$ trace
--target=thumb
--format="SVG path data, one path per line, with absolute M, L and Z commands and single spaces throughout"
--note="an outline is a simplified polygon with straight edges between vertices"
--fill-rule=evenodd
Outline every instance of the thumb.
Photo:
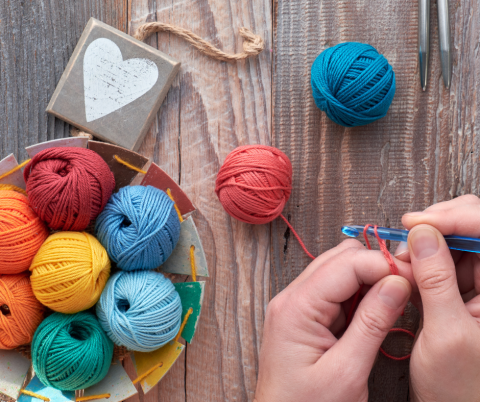
M 332 352 L 336 349 L 337 358 L 351 366 L 353 361 L 357 363 L 355 369 L 360 371 L 357 373 L 369 375 L 380 347 L 385 338 L 406 306 L 411 293 L 411 284 L 401 276 L 391 275 L 384 278 L 371 288 L 361 302 L 350 325 L 340 340 L 331 348 Z
M 466 310 L 458 287 L 454 262 L 442 234 L 432 226 L 426 225 L 418 225 L 411 230 L 408 237 L 408 243 L 413 273 L 416 282 L 418 286 L 423 306 L 425 327 L 435 324 L 444 325 L 453 317 L 457 317 Z

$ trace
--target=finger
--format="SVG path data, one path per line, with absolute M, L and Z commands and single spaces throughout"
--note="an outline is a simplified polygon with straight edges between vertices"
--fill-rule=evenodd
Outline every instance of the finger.
M 471 194 L 455 197 L 454 199 L 437 203 L 430 206 L 423 211 L 419 212 L 414 212 L 410 214 L 419 214 L 428 211 L 428 212 L 446 210 L 454 208 L 463 207 L 464 205 L 475 204 L 480 203 L 480 199 L 476 196 Z
M 411 230 L 408 237 L 408 244 L 410 252 L 412 269 L 422 300 L 425 327 L 435 324 L 447 325 L 452 316 L 466 313 L 457 283 L 455 267 L 452 257 L 443 237 L 439 231 L 432 226 L 424 225 L 418 225 Z
M 394 257 L 402 261 L 406 262 L 410 262 L 410 257 L 407 242 L 400 242 L 394 254 Z
M 374 364 L 375 358 L 382 343 L 405 307 L 411 294 L 411 286 L 407 280 L 399 276 L 390 275 L 372 287 L 360 304 L 351 323 L 342 337 L 331 349 L 332 353 L 336 355 L 338 359 L 345 360 L 346 363 L 356 360 L 359 372 L 369 373 Z

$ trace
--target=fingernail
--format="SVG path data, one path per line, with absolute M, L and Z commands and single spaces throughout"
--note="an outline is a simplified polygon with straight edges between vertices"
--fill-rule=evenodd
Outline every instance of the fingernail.
M 392 276 L 385 280 L 380 289 L 378 295 L 382 302 L 391 308 L 397 309 L 403 305 L 406 301 L 409 296 L 409 289 L 405 283 L 394 276 Z
M 395 257 L 397 257 L 404 254 L 408 252 L 408 246 L 407 242 L 400 242 L 394 254 Z
M 421 228 L 411 232 L 408 239 L 412 249 L 414 256 L 419 260 L 427 258 L 437 253 L 439 246 L 437 235 L 434 231 L 428 228 Z

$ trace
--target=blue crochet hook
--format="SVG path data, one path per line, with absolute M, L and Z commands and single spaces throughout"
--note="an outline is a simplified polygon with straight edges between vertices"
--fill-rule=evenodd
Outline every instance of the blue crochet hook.
M 476 253 L 480 253 L 480 239 L 450 235 L 444 237 L 449 248 L 451 249 Z M 401 241 L 406 242 L 408 237 L 409 231 L 382 227 L 377 227 L 377 232 L 380 238 L 384 240 Z M 356 225 L 350 225 L 348 226 L 343 226 L 341 230 L 346 235 L 350 237 L 357 237 L 364 231 L 364 226 Z M 370 227 L 366 230 L 368 235 L 375 236 L 374 227 Z

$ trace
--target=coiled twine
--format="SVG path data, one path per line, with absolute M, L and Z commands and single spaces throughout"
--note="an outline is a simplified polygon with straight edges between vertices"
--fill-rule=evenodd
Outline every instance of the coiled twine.
M 93 306 L 98 300 L 110 274 L 110 261 L 106 251 L 94 236 L 83 232 L 58 232 L 48 237 L 36 255 L 30 268 L 32 288 L 35 295 L 40 302 L 54 311 L 70 314 L 85 310 Z
M 329 118 L 338 124 L 347 127 L 353 127 L 368 124 L 385 116 L 394 97 L 396 85 L 394 71 L 384 56 L 379 54 L 375 48 L 367 44 L 352 42 L 346 42 L 324 50 L 317 58 L 311 67 L 311 82 L 314 100 L 318 108 L 325 112 Z
M 84 148 L 68 147 L 53 147 L 45 150 L 35 155 L 25 168 L 24 173 L 28 196 L 32 206 L 41 219 L 47 223 L 51 229 L 79 231 L 84 230 L 92 220 L 96 218 L 103 209 L 112 193 L 115 186 L 115 182 L 113 174 L 104 160 L 95 152 Z
M 292 166 L 287 156 L 281 151 L 273 147 L 258 145 L 239 146 L 227 156 L 217 176 L 215 191 L 222 205 L 228 214 L 241 221 L 253 224 L 261 224 L 270 222 L 280 215 L 291 193 L 292 177 Z
M 35 331 L 43 319 L 44 312 L 44 308 L 34 295 L 31 286 L 28 273 L 23 273 L 12 275 L 0 275 L 0 349 L 12 349 L 22 345 L 29 344 L 32 340 Z
M 159 267 L 170 256 L 178 241 L 180 233 L 180 222 L 172 201 L 165 192 L 150 186 L 125 186 L 111 197 L 104 210 L 97 219 L 95 230 L 97 237 L 107 250 L 110 257 L 120 268 L 125 270 L 146 269 L 153 269 Z
M 55 313 L 45 319 L 40 325 L 35 333 L 32 345 L 32 359 L 33 367 L 37 376 L 44 385 L 53 387 L 60 390 L 72 391 L 87 388 L 101 381 L 107 374 L 112 361 L 114 345 L 102 329 L 94 315 L 88 312 L 83 312 L 73 315 L 67 315 Z
M 29 205 L 27 197 L 15 191 L 4 190 L 0 192 L 0 274 L 13 274 L 28 270 L 33 259 L 38 250 L 49 234 L 48 229 Z
M 181 323 L 182 308 L 180 297 L 171 281 L 159 273 L 152 271 L 120 271 L 113 275 L 109 280 L 96 307 L 97 316 L 102 327 L 110 338 L 115 344 L 125 346 L 129 349 L 142 352 L 148 352 L 158 349 L 175 337 L 179 330 Z

